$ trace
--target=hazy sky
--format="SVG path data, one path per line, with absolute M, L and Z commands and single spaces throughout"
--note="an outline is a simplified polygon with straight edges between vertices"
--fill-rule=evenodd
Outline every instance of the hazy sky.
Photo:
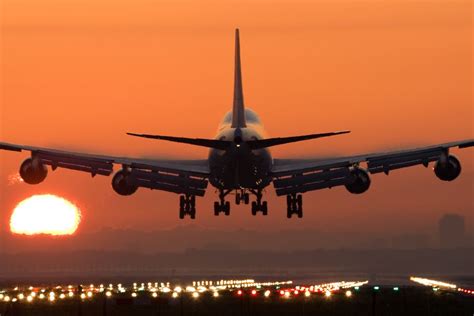
M 290 157 L 356 153 L 434 143 L 473 137 L 473 102 L 472 1 L 351 1 L 267 0 L 245 1 L 137 0 L 133 1 L 89 0 L 2 0 L 0 137 L 2 141 L 92 152 L 133 156 L 207 157 L 207 150 L 184 145 L 126 137 L 127 131 L 194 137 L 214 137 L 219 119 L 230 109 L 232 97 L 234 27 L 241 27 L 244 90 L 247 106 L 258 111 L 270 136 L 281 136 L 349 129 L 352 134 L 273 148 L 274 157 Z M 474 218 L 474 154 L 472 149 L 454 152 L 463 162 L 463 173 L 457 181 L 450 183 L 439 182 L 430 169 L 420 167 L 392 172 L 391 176 L 374 175 L 371 190 L 361 196 L 353 196 L 342 187 L 305 194 L 305 219 L 286 220 L 286 199 L 275 197 L 273 186 L 268 187 L 269 217 L 251 216 L 249 206 L 233 207 L 231 217 L 214 217 L 211 205 L 217 196 L 211 187 L 204 199 L 198 199 L 197 224 L 207 227 L 276 229 L 297 227 L 361 231 L 434 230 L 441 213 L 452 212 L 463 214 L 471 225 Z M 51 193 L 63 196 L 77 203 L 83 210 L 82 229 L 98 229 L 105 226 L 145 229 L 162 228 L 178 225 L 178 195 L 142 189 L 132 197 L 120 197 L 113 192 L 109 178 L 62 170 L 55 171 L 41 186 L 8 185 L 8 177 L 16 172 L 26 154 L 1 152 L 0 157 L 0 209 L 4 229 L 15 204 L 35 193 Z

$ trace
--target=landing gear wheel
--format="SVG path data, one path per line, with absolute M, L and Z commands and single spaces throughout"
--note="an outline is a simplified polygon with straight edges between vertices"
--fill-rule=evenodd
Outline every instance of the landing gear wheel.
M 293 214 L 297 214 L 298 218 L 302 218 L 303 216 L 303 205 L 302 196 L 301 194 L 295 195 L 297 194 L 291 194 L 287 195 L 287 218 L 291 218 Z
M 191 219 L 195 219 L 196 213 L 196 209 L 195 204 L 196 200 L 194 195 L 181 195 L 179 201 L 179 218 L 183 220 L 186 215 L 189 215 Z
M 253 216 L 256 216 L 258 209 L 257 203 L 256 202 L 252 202 L 251 207 L 251 211 Z
M 245 193 L 243 196 L 244 200 L 244 204 L 248 205 L 249 203 L 249 193 Z
M 224 210 L 224 214 L 227 216 L 231 215 L 230 214 L 230 202 L 228 201 L 226 202 L 225 203 Z
M 263 201 L 261 207 L 262 215 L 267 216 L 268 214 L 268 210 L 267 201 Z
M 214 214 L 215 216 L 219 216 L 220 210 L 220 206 L 219 202 L 215 201 L 217 202 L 214 202 Z

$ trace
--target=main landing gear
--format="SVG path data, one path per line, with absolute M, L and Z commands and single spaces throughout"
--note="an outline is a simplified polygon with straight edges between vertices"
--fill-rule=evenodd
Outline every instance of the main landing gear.
M 298 218 L 302 218 L 303 217 L 302 196 L 301 194 L 290 194 L 288 195 L 287 196 L 287 218 L 291 218 L 293 214 L 297 214 Z
M 262 203 L 262 191 L 260 190 L 256 191 L 253 191 L 257 198 L 257 201 L 252 202 L 251 209 L 253 217 L 254 215 L 255 217 L 258 212 L 262 212 L 262 215 L 266 216 L 267 214 L 268 216 L 268 210 L 267 201 L 263 201 Z
M 181 195 L 180 197 L 179 218 L 182 219 L 187 215 L 189 215 L 191 219 L 195 219 L 196 213 L 195 200 L 195 196 L 193 195 L 189 195 L 185 194 L 187 195 Z
M 214 202 L 214 215 L 218 217 L 221 212 L 223 213 L 227 216 L 230 215 L 230 203 L 229 201 L 225 201 L 225 196 L 229 194 L 232 190 L 223 191 L 225 190 L 220 190 L 219 197 L 219 201 Z

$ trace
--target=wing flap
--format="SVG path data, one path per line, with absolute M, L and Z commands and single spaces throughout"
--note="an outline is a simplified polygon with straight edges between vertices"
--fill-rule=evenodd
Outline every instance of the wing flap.
M 352 167 L 361 163 L 366 162 L 368 171 L 372 174 L 383 172 L 387 174 L 392 170 L 418 165 L 428 166 L 429 162 L 438 161 L 442 155 L 447 154 L 451 147 L 465 148 L 474 146 L 474 140 L 466 140 L 424 147 L 398 151 L 360 155 L 348 157 L 339 157 L 328 159 L 324 159 L 310 160 L 306 159 L 276 160 L 272 171 L 274 187 L 278 196 L 287 194 L 300 193 L 343 185 L 350 184 L 354 180 L 350 172 Z
M 275 179 L 273 182 L 276 192 L 278 196 L 297 193 L 303 193 L 308 191 L 317 190 L 325 188 L 330 188 L 335 186 L 347 184 L 353 181 L 349 167 L 343 167 L 341 168 L 329 169 L 313 171 L 306 173 L 296 174 Z

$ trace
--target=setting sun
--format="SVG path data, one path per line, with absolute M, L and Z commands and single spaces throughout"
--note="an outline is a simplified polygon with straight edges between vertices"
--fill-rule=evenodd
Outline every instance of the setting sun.
M 12 233 L 30 235 L 38 234 L 61 235 L 69 235 L 75 233 L 80 221 L 80 211 L 74 204 L 61 197 L 49 194 L 43 195 L 34 195 L 20 202 L 15 208 L 10 220 L 10 228 Z

